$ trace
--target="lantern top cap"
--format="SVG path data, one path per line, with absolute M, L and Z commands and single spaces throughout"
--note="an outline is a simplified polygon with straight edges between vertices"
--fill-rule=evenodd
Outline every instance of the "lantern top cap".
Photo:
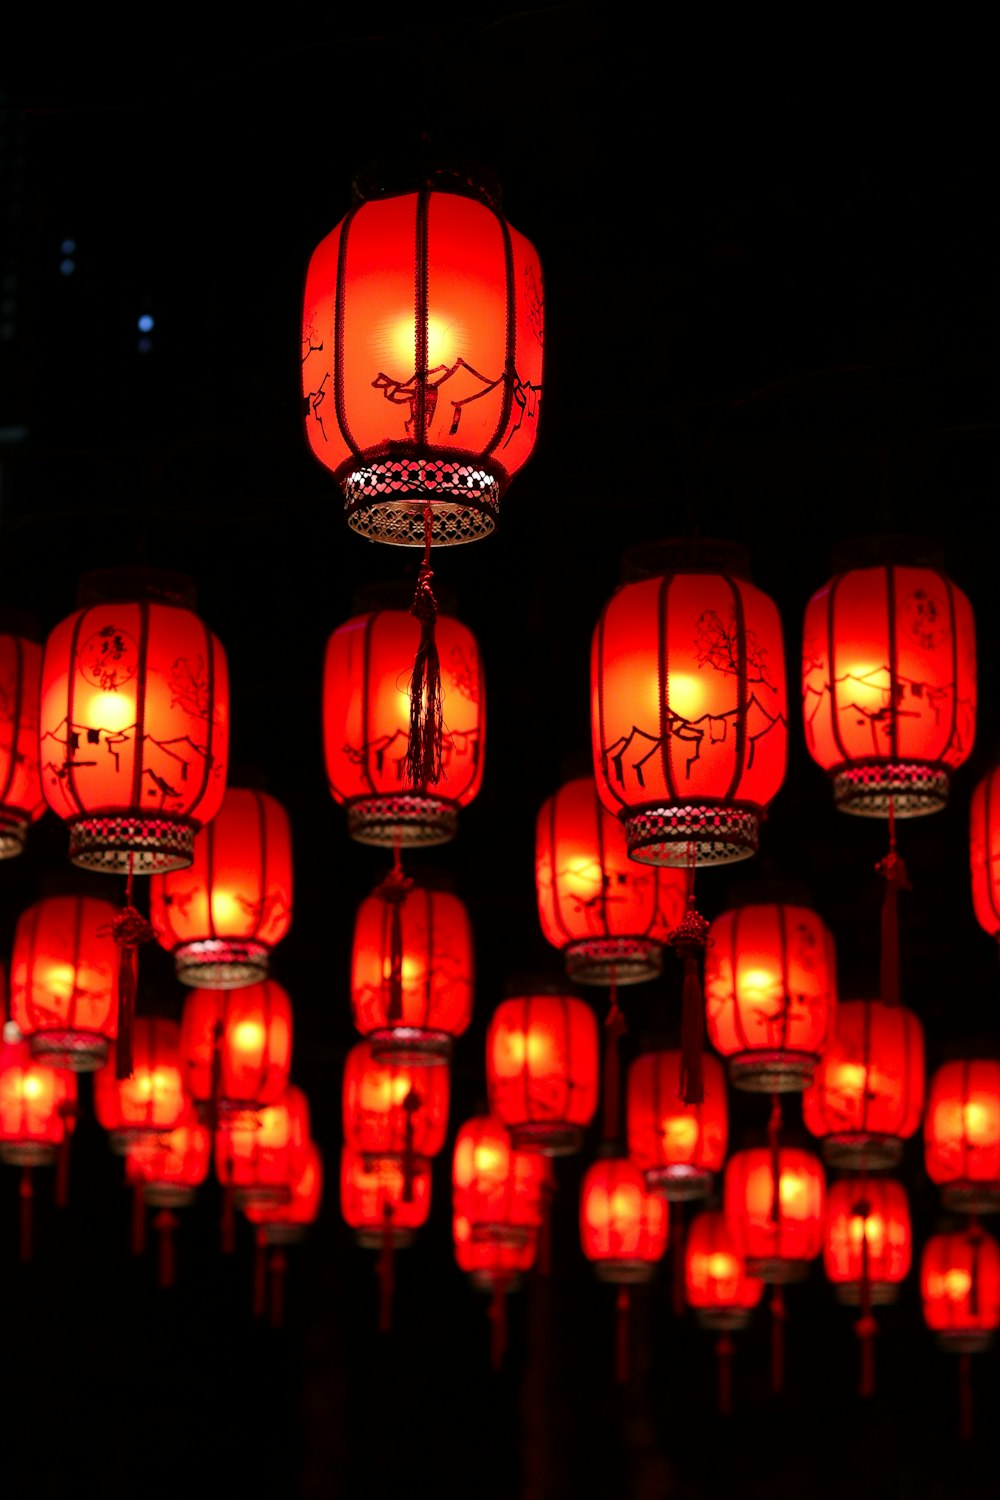
M 141 566 L 125 566 L 90 571 L 81 576 L 77 588 L 77 603 L 80 608 L 102 603 L 125 602 L 157 602 L 193 610 L 196 606 L 196 590 L 193 580 L 185 574 L 170 570 Z
M 742 544 L 731 540 L 697 537 L 662 538 L 625 549 L 621 561 L 621 576 L 624 583 L 636 582 L 670 573 L 724 573 L 750 580 L 749 552 Z
M 426 188 L 476 199 L 497 213 L 501 212 L 501 184 L 495 174 L 479 163 L 462 160 L 444 162 L 419 153 L 414 157 L 369 163 L 358 169 L 352 181 L 352 200 L 355 207 L 372 200 L 416 192 Z
M 944 559 L 940 544 L 933 538 L 915 534 L 888 534 L 851 538 L 837 545 L 831 553 L 831 564 L 835 574 L 857 569 L 890 565 L 922 567 L 943 571 Z

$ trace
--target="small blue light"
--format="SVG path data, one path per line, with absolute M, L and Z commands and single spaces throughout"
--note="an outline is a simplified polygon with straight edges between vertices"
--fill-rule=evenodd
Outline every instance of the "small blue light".
M 76 268 L 75 261 L 69 258 L 64 258 L 60 264 L 60 272 L 64 275 L 72 275 Z
M 144 354 L 151 351 L 153 346 L 153 340 L 147 337 L 143 337 L 137 340 L 137 351 Z
M 65 239 L 62 243 L 60 248 L 63 255 L 72 255 L 76 249 L 76 242 L 72 239 Z
M 153 329 L 154 325 L 154 320 L 152 316 L 148 314 L 143 314 L 138 319 L 137 325 L 140 332 L 147 333 Z

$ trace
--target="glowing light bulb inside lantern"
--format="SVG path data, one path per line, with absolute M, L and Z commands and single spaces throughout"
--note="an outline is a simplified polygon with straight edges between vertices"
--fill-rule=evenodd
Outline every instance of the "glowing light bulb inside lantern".
M 551 1041 L 547 1034 L 536 1030 L 527 1032 L 513 1031 L 505 1034 L 503 1053 L 498 1049 L 494 1059 L 495 1069 L 498 1076 L 515 1076 L 525 1068 L 532 1074 L 546 1073 L 552 1068 L 553 1052 Z
M 211 902 L 212 920 L 214 925 L 224 928 L 239 920 L 243 914 L 237 900 L 229 890 L 214 888 L 211 893 Z
M 937 1279 L 937 1295 L 943 1294 L 949 1301 L 960 1302 L 968 1297 L 972 1284 L 970 1272 L 960 1268 L 953 1267 Z
M 613 1222 L 620 1223 L 638 1218 L 640 1206 L 637 1193 L 634 1187 L 628 1184 L 619 1184 L 612 1191 L 609 1204 L 610 1216 Z
M 740 997 L 751 1003 L 758 1003 L 766 999 L 774 988 L 776 975 L 770 970 L 762 967 L 746 969 L 738 978 L 738 992 Z
M 42 1079 L 35 1073 L 29 1071 L 21 1076 L 19 1091 L 22 1099 L 30 1101 L 37 1100 L 42 1096 L 44 1087 Z
M 737 1283 L 739 1278 L 739 1266 L 735 1257 L 725 1252 L 714 1251 L 707 1258 L 707 1271 L 709 1279 L 720 1285 Z
M 795 1212 L 801 1207 L 805 1194 L 805 1189 L 803 1181 L 798 1175 L 791 1173 L 782 1173 L 779 1182 L 779 1196 L 781 1209 L 786 1212 Z
M 91 727 L 117 732 L 136 723 L 136 704 L 131 694 L 116 692 L 97 692 L 91 698 L 85 714 Z
M 972 1098 L 964 1104 L 962 1113 L 964 1133 L 970 1144 L 988 1143 L 993 1133 L 989 1128 L 990 1124 L 990 1110 L 981 1102 Z
M 835 1087 L 837 1091 L 849 1097 L 857 1098 L 863 1096 L 867 1081 L 867 1071 L 864 1066 L 854 1063 L 843 1063 L 836 1067 L 834 1075 Z
M 885 663 L 874 662 L 868 656 L 862 656 L 845 664 L 842 660 L 838 660 L 836 670 L 838 681 L 838 696 L 842 702 L 846 696 L 861 709 L 871 712 L 884 706 L 891 691 L 891 678 Z
M 695 721 L 704 715 L 710 706 L 708 684 L 704 678 L 696 674 L 688 673 L 670 673 L 667 680 L 666 701 L 672 715 L 689 722 Z
M 231 1044 L 234 1051 L 247 1055 L 261 1052 L 266 1038 L 265 1029 L 259 1021 L 252 1019 L 243 1019 L 234 1025 L 231 1036 Z
M 664 1121 L 661 1128 L 665 1154 L 674 1157 L 690 1154 L 697 1144 L 699 1129 L 697 1121 L 690 1116 L 680 1115 L 668 1118 Z
M 473 1169 L 475 1177 L 488 1180 L 505 1178 L 508 1170 L 508 1160 L 507 1153 L 492 1142 L 485 1141 L 476 1143 L 473 1153 Z
M 416 324 L 412 315 L 407 314 L 387 322 L 382 342 L 386 357 L 392 371 L 405 372 L 404 379 L 415 373 L 416 343 Z M 439 366 L 451 366 L 459 355 L 462 341 L 462 328 L 456 320 L 432 314 L 427 317 L 427 370 L 432 371 Z
M 39 975 L 40 986 L 44 992 L 61 1001 L 68 1001 L 73 994 L 76 986 L 76 971 L 72 965 L 53 961 Z
M 860 1251 L 863 1242 L 867 1242 L 870 1253 L 879 1257 L 883 1252 L 886 1233 L 886 1226 L 883 1217 L 876 1213 L 865 1215 L 857 1213 L 852 1216 L 849 1225 L 849 1235 L 853 1250 Z
M 601 886 L 602 874 L 599 862 L 592 857 L 569 858 L 559 873 L 559 885 L 569 895 L 590 897 Z

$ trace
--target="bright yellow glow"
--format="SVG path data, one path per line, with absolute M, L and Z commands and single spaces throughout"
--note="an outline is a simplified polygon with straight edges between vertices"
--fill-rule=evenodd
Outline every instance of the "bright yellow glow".
M 776 975 L 768 969 L 758 967 L 747 969 L 739 973 L 737 989 L 740 997 L 752 1002 L 761 999 L 771 992 L 776 982 Z
M 696 720 L 710 708 L 706 681 L 703 677 L 693 674 L 671 672 L 668 677 L 667 690 L 667 702 L 672 713 L 690 721 Z
M 798 1209 L 802 1206 L 805 1195 L 805 1185 L 802 1179 L 796 1174 L 786 1172 L 781 1174 L 779 1188 L 780 1203 L 783 1210 L 793 1210 Z
M 852 1215 L 849 1224 L 849 1237 L 853 1248 L 859 1251 L 863 1240 L 866 1240 L 870 1252 L 879 1256 L 884 1248 L 886 1229 L 885 1221 L 880 1214 L 874 1213 L 866 1216 L 859 1214 Z
M 37 1074 L 32 1072 L 28 1072 L 22 1075 L 20 1092 L 22 1097 L 27 1100 L 36 1100 L 43 1094 L 43 1082 Z
M 526 1068 L 532 1074 L 548 1071 L 553 1063 L 553 1050 L 549 1036 L 542 1031 L 532 1030 L 526 1034 L 520 1031 L 511 1031 L 503 1034 L 504 1052 L 503 1058 L 497 1058 L 498 1071 L 507 1076 Z
M 234 1050 L 241 1052 L 257 1052 L 263 1047 L 265 1039 L 265 1029 L 259 1021 L 252 1019 L 245 1019 L 238 1022 L 233 1028 L 231 1036 L 231 1042 Z
M 864 1092 L 867 1079 L 867 1071 L 863 1066 L 853 1063 L 843 1063 L 836 1066 L 834 1075 L 837 1087 L 848 1095 L 859 1096 Z
M 503 1173 L 506 1167 L 506 1153 L 491 1142 L 480 1142 L 475 1145 L 473 1153 L 473 1168 L 476 1176 L 488 1177 Z
M 86 711 L 87 721 L 91 727 L 119 731 L 134 724 L 136 720 L 136 708 L 134 699 L 130 693 L 112 692 L 99 692 L 94 694 Z
M 989 1111 L 983 1104 L 975 1100 L 970 1100 L 963 1105 L 963 1122 L 964 1132 L 971 1140 L 977 1136 L 981 1138 L 986 1134 L 989 1123 Z
M 401 1106 L 409 1093 L 411 1086 L 409 1074 L 399 1074 L 393 1075 L 387 1071 L 366 1072 L 361 1081 L 361 1106 L 364 1111 L 377 1114 L 386 1114 L 391 1108 Z
M 687 1155 L 693 1151 L 698 1142 L 699 1128 L 696 1119 L 690 1116 L 674 1116 L 664 1121 L 662 1127 L 663 1144 L 666 1155 L 673 1157 Z
M 40 988 L 57 1000 L 68 1001 L 74 992 L 76 981 L 76 972 L 72 965 L 61 962 L 52 962 L 43 968 L 39 968 L 37 979 Z
M 401 982 L 405 988 L 417 985 L 422 981 L 424 969 L 421 961 L 417 958 L 404 954 L 401 961 L 400 970 Z M 383 960 L 383 981 L 388 985 L 392 976 L 392 965 L 390 956 L 386 956 Z
M 216 888 L 212 891 L 211 900 L 213 922 L 221 926 L 225 926 L 239 921 L 243 914 L 238 902 L 230 892 Z
M 710 1279 L 714 1281 L 730 1281 L 738 1278 L 739 1267 L 735 1257 L 725 1252 L 717 1251 L 710 1254 L 707 1258 L 707 1272 Z
M 461 329 L 457 322 L 429 314 L 427 328 L 427 368 L 432 371 L 439 365 L 451 366 L 459 355 L 462 338 Z M 407 380 L 414 372 L 416 345 L 414 318 L 406 314 L 392 323 L 386 340 L 393 365 L 392 377 Z
M 943 1295 L 952 1302 L 960 1302 L 966 1299 L 971 1289 L 971 1273 L 963 1269 L 953 1267 L 936 1278 L 932 1278 L 932 1283 L 936 1280 L 936 1287 L 932 1286 L 935 1296 Z
M 626 1184 L 615 1187 L 610 1195 L 609 1210 L 610 1217 L 614 1222 L 637 1217 L 639 1212 L 639 1206 L 635 1189 L 631 1186 Z

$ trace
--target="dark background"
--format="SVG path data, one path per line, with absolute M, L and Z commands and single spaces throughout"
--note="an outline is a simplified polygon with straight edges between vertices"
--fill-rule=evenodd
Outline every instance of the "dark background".
M 787 1392 L 769 1394 L 767 1312 L 738 1341 L 734 1418 L 715 1417 L 711 1336 L 671 1316 L 668 1268 L 638 1300 L 634 1379 L 624 1392 L 612 1382 L 612 1291 L 596 1282 L 577 1245 L 577 1185 L 598 1141 L 557 1166 L 554 1275 L 510 1299 L 510 1350 L 502 1373 L 489 1370 L 486 1300 L 464 1283 L 451 1254 L 448 1152 L 435 1163 L 432 1221 L 398 1262 L 394 1331 L 378 1337 L 374 1255 L 358 1248 L 338 1215 L 339 1075 L 353 1035 L 346 981 L 353 913 L 388 861 L 350 840 L 325 784 L 319 724 L 322 650 L 362 584 L 415 577 L 416 557 L 355 538 L 330 476 L 309 454 L 300 421 L 298 341 L 304 270 L 313 247 L 349 208 L 351 176 L 365 163 L 414 151 L 425 133 L 442 155 L 478 158 L 501 176 L 508 218 L 538 246 L 546 278 L 547 360 L 540 443 L 507 494 L 493 538 L 437 556 L 437 580 L 481 641 L 490 692 L 485 784 L 452 845 L 411 857 L 410 869 L 445 874 L 470 907 L 477 939 L 476 1016 L 452 1067 L 453 1126 L 482 1108 L 485 1023 L 513 973 L 561 968 L 539 932 L 532 880 L 537 807 L 587 755 L 589 638 L 627 546 L 694 531 L 747 545 L 755 580 L 782 608 L 793 705 L 802 612 L 841 541 L 882 531 L 930 537 L 975 608 L 980 654 L 979 737 L 946 811 L 899 829 L 914 890 L 902 900 L 903 992 L 926 1026 L 929 1069 L 964 1047 L 997 1049 L 996 944 L 975 925 L 968 883 L 968 798 L 998 752 L 997 399 L 1000 376 L 999 209 L 990 133 L 975 116 L 974 36 L 930 66 L 897 49 L 882 68 L 853 33 L 736 37 L 707 16 L 702 34 L 589 4 L 464 15 L 287 11 L 219 33 L 175 15 L 126 32 L 86 28 L 7 48 L 0 80 L 0 603 L 32 613 L 42 634 L 73 609 L 81 571 L 143 558 L 193 575 L 202 614 L 226 645 L 233 687 L 233 780 L 258 776 L 291 814 L 296 862 L 296 919 L 272 966 L 295 1003 L 294 1079 L 306 1089 L 329 1176 L 321 1219 L 291 1258 L 287 1328 L 275 1331 L 250 1319 L 250 1234 L 231 1261 L 218 1255 L 218 1188 L 207 1183 L 180 1231 L 180 1286 L 157 1292 L 151 1258 L 130 1258 L 122 1170 L 87 1108 L 75 1137 L 71 1205 L 59 1214 L 39 1173 L 37 1258 L 17 1264 L 17 1172 L 0 1173 L 0 1332 L 4 1470 L 10 1495 L 265 1494 L 277 1497 L 546 1496 L 995 1495 L 996 1355 L 976 1359 L 978 1436 L 958 1444 L 956 1368 L 923 1327 L 914 1271 L 897 1307 L 879 1314 L 877 1397 L 858 1402 L 853 1315 L 837 1305 L 819 1267 L 789 1295 Z M 711 917 L 739 895 L 789 880 L 835 932 L 843 997 L 875 993 L 884 825 L 838 814 L 793 718 L 789 771 L 753 861 L 699 877 L 699 906 Z M 0 866 L 0 937 L 5 962 L 18 912 L 62 880 L 118 897 L 115 881 L 70 870 L 63 824 L 46 814 L 22 858 Z M 680 976 L 627 994 L 631 1056 L 661 1010 L 677 1018 Z M 903 1167 L 919 1246 L 941 1221 L 915 1140 Z M 143 952 L 143 1003 L 181 1008 L 169 958 Z M 733 1096 L 731 1145 L 747 1145 L 766 1124 L 766 1100 Z

